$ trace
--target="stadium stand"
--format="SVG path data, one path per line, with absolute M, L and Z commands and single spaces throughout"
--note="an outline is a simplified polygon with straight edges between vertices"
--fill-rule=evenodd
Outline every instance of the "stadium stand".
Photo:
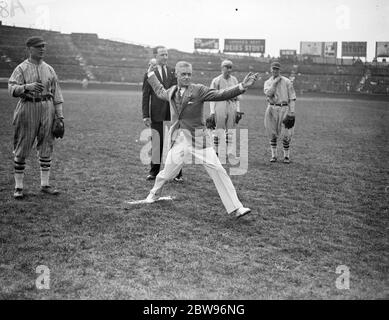
M 85 78 L 97 82 L 131 84 L 140 84 L 143 80 L 145 69 L 149 60 L 152 56 L 152 48 L 144 46 L 112 40 L 100 39 L 97 34 L 79 33 L 63 34 L 59 32 L 18 27 L 6 26 L 0 23 L 0 78 L 7 79 L 18 63 L 25 59 L 27 55 L 24 43 L 26 38 L 33 35 L 41 35 L 48 41 L 48 47 L 45 60 L 55 68 L 61 81 L 69 81 L 80 82 Z M 293 59 L 282 60 L 283 66 L 283 74 L 293 80 L 295 88 L 299 93 L 308 92 L 337 92 L 341 93 L 358 92 L 381 94 L 389 94 L 389 64 L 371 63 L 364 63 L 360 60 L 356 61 L 336 59 L 332 63 L 328 60 L 312 59 L 300 56 Z M 225 57 L 234 61 L 234 75 L 241 80 L 248 71 L 260 72 L 263 78 L 255 84 L 255 88 L 263 88 L 263 83 L 269 76 L 270 63 L 275 59 L 268 57 L 255 57 L 217 53 L 196 52 L 192 53 L 182 52 L 175 49 L 169 49 L 169 64 L 173 65 L 180 60 L 191 62 L 194 68 L 193 81 L 209 85 L 211 80 L 220 73 L 220 63 Z
M 9 77 L 15 67 L 27 57 L 25 46 L 25 42 L 26 38 L 37 34 L 42 35 L 49 44 L 45 60 L 53 66 L 61 79 L 72 80 L 80 80 L 86 76 L 84 72 L 76 58 L 74 50 L 68 45 L 69 40 L 67 39 L 69 35 L 58 33 L 60 32 L 14 27 L 0 25 L 0 53 L 1 61 L 6 63 L 1 64 L 0 72 L 1 76 Z

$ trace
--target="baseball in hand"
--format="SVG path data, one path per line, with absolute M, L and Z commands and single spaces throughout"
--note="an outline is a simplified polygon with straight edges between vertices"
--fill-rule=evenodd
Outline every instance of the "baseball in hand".
M 157 60 L 154 58 L 153 58 L 149 61 L 148 68 L 148 72 L 155 71 L 156 71 L 157 67 Z

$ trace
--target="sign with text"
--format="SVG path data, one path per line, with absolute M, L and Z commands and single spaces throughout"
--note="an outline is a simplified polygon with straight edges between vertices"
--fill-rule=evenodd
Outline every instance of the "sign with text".
M 224 46 L 224 52 L 232 52 L 237 53 L 241 52 L 246 53 L 264 53 L 265 51 L 265 40 L 263 39 L 225 39 Z
M 389 42 L 376 42 L 376 57 L 389 57 Z
M 296 50 L 285 49 L 281 49 L 280 52 L 280 57 L 292 57 L 296 56 L 297 52 Z
M 342 42 L 342 57 L 366 57 L 367 51 L 367 42 Z
M 197 49 L 214 49 L 218 50 L 219 48 L 219 39 L 207 38 L 195 38 L 194 41 L 194 48 Z
M 329 57 L 336 58 L 337 56 L 337 42 L 324 42 L 323 45 L 323 50 L 324 48 L 323 55 L 325 57 Z
M 323 42 L 311 42 L 303 41 L 301 42 L 300 43 L 300 53 L 301 55 L 316 56 L 322 56 L 323 48 Z

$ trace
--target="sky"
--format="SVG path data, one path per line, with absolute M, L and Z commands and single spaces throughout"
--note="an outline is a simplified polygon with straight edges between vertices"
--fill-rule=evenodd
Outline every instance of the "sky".
M 266 39 L 266 55 L 279 56 L 279 49 L 294 49 L 300 52 L 300 41 L 338 41 L 338 57 L 340 57 L 341 41 L 367 41 L 367 57 L 369 61 L 375 56 L 375 41 L 389 41 L 389 0 L 383 0 L 254 0 L 142 0 L 112 0 L 106 1 L 89 0 L 0 0 L 0 18 L 5 25 L 13 25 L 22 27 L 41 28 L 68 33 L 76 32 L 97 33 L 100 38 L 123 41 L 151 46 L 161 45 L 187 52 L 194 52 L 194 38 L 218 38 L 223 50 L 224 39 Z

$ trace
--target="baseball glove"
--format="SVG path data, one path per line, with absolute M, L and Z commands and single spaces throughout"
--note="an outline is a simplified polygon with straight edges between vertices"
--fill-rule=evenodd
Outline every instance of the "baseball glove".
M 215 114 L 211 114 L 206 120 L 206 126 L 208 129 L 212 129 L 212 130 L 216 128 L 216 125 Z
M 294 127 L 295 121 L 295 116 L 293 115 L 294 116 L 287 114 L 283 121 L 283 123 L 285 127 L 285 128 L 290 129 Z
M 244 113 L 242 112 L 236 111 L 235 117 L 235 121 L 237 125 L 238 124 L 240 120 L 241 120 Z
M 65 130 L 65 128 L 63 120 L 60 118 L 55 118 L 53 123 L 52 130 L 53 136 L 56 138 L 63 138 Z

